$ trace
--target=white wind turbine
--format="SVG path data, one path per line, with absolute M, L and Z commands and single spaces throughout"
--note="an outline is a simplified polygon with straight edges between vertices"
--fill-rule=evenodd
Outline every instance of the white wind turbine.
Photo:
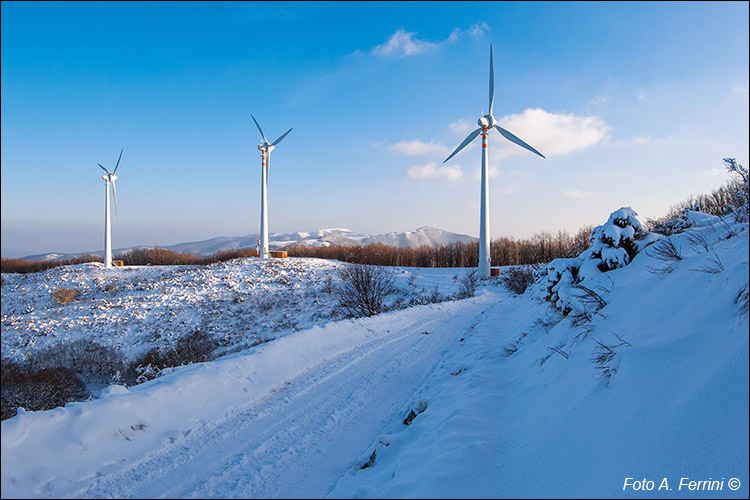
M 510 141 L 544 158 L 542 154 L 519 138 L 507 130 L 498 125 L 493 115 L 494 85 L 494 77 L 491 44 L 490 51 L 489 108 L 489 112 L 481 117 L 478 121 L 479 128 L 470 133 L 468 137 L 459 145 L 443 163 L 446 162 L 471 142 L 480 134 L 482 135 L 481 191 L 480 196 L 480 232 L 478 272 L 480 278 L 490 277 L 490 247 L 489 224 L 489 202 L 487 137 L 493 126 L 503 136 Z
M 262 165 L 261 188 L 261 212 L 260 235 L 260 245 L 258 257 L 265 259 L 269 258 L 268 224 L 267 205 L 267 198 L 268 176 L 270 165 L 270 153 L 275 147 L 293 129 L 291 128 L 272 143 L 268 142 L 260 126 L 251 113 L 251 117 L 255 123 L 261 135 L 263 142 L 257 147 L 261 152 Z
M 104 170 L 106 175 L 102 176 L 102 178 L 105 182 L 105 234 L 104 263 L 107 268 L 112 267 L 111 239 L 110 210 L 110 186 L 111 188 L 114 205 L 116 214 L 117 212 L 115 181 L 118 177 L 114 174 L 119 166 L 123 151 L 122 149 L 114 169 L 111 174 L 105 167 L 98 163 L 97 164 Z

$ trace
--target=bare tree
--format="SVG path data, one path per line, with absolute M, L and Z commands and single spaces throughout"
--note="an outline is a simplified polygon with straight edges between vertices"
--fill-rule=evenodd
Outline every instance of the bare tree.
M 341 268 L 338 273 L 341 282 L 335 290 L 339 300 L 339 305 L 348 317 L 361 317 L 372 316 L 383 312 L 385 298 L 396 290 L 392 273 L 384 267 L 368 265 L 349 264 Z

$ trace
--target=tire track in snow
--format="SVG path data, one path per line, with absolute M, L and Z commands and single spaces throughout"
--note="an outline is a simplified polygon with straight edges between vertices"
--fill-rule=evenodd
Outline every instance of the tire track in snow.
M 394 331 L 382 331 L 374 338 L 327 359 L 273 390 L 267 397 L 247 407 L 233 410 L 228 416 L 206 424 L 177 441 L 110 475 L 97 478 L 86 488 L 73 493 L 70 497 L 210 498 L 215 497 L 323 497 L 335 484 L 337 479 L 349 469 L 375 436 L 398 414 L 405 413 L 416 388 L 420 387 L 440 363 L 449 347 L 470 329 L 470 325 L 486 304 L 476 301 L 460 303 L 460 308 L 425 309 L 425 314 Z

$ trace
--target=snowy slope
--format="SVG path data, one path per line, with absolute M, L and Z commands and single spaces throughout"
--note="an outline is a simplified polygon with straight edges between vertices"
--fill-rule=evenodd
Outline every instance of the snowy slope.
M 120 350 L 129 360 L 153 347 L 167 348 L 177 339 L 199 330 L 218 338 L 224 346 L 224 352 L 233 352 L 299 330 L 325 324 L 340 317 L 332 287 L 338 283 L 337 271 L 343 264 L 337 261 L 297 258 L 262 260 L 248 257 L 210 265 L 168 266 L 130 266 L 106 269 L 99 262 L 54 268 L 44 272 L 25 274 L 2 274 L 2 355 L 20 361 L 49 346 L 65 341 L 71 342 L 83 338 Z M 405 304 L 426 301 L 437 285 L 439 295 L 446 297 L 457 293 L 459 285 L 456 278 L 467 271 L 444 269 L 394 269 L 394 277 L 400 292 L 390 297 L 387 306 L 398 300 Z M 77 297 L 67 304 L 59 304 L 52 298 L 57 289 L 75 289 Z
M 607 303 L 586 339 L 574 340 L 581 331 L 526 297 L 508 300 L 487 310 L 464 347 L 446 357 L 444 369 L 435 372 L 419 396 L 429 400 L 428 410 L 407 428 L 395 418 L 362 454 L 378 451 L 375 465 L 365 470 L 350 469 L 329 496 L 336 497 L 496 497 L 513 498 L 578 497 L 741 498 L 748 496 L 748 316 L 736 316 L 735 294 L 748 279 L 748 242 L 746 226 L 743 236 L 722 240 L 727 234 L 715 226 L 707 229 L 713 238 L 715 254 L 694 250 L 683 234 L 672 237 L 686 255 L 669 274 L 659 274 L 665 263 L 641 253 L 628 267 L 604 275 L 601 291 Z M 621 343 L 616 334 L 628 343 L 616 348 L 611 367 L 617 370 L 612 379 L 601 379 L 591 359 L 600 349 L 595 339 L 611 346 Z M 653 493 L 624 488 L 626 478 L 655 481 Z M 711 491 L 691 491 L 689 481 L 723 480 Z M 726 269 L 715 274 L 707 272 L 715 255 Z M 733 492 L 728 481 L 738 478 L 742 487 Z
M 515 297 L 491 283 L 482 286 L 477 298 L 415 307 L 366 319 L 329 322 L 282 334 L 276 340 L 206 363 L 179 368 L 164 376 L 132 388 L 111 386 L 100 399 L 43 412 L 26 412 L 2 422 L 2 497 L 449 497 L 660 497 L 748 497 L 748 315 L 737 315 L 736 293 L 748 279 L 748 226 L 734 226 L 737 235 L 728 238 L 726 226 L 715 222 L 670 237 L 684 257 L 667 272 L 666 263 L 642 251 L 628 266 L 600 275 L 595 288 L 606 304 L 588 323 L 575 325 L 540 301 L 537 289 Z M 455 287 L 455 270 L 409 270 L 420 281 Z M 608 379 L 591 359 L 602 350 L 596 340 L 615 350 Z M 653 492 L 636 491 L 625 485 L 627 479 L 655 481 Z M 690 481 L 712 481 L 713 491 L 689 491 Z M 710 247 L 704 249 L 688 236 L 701 233 Z M 410 408 L 421 411 L 407 427 L 403 422 Z

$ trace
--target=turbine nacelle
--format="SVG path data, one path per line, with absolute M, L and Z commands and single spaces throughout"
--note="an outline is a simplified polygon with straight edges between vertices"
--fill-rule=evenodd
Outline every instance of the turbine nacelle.
M 477 123 L 481 128 L 485 131 L 495 126 L 497 123 L 494 117 L 490 114 L 486 114 L 479 119 Z
M 258 148 L 261 152 L 268 153 L 275 149 L 275 146 L 272 145 L 268 143 L 263 143 L 258 145 Z
M 113 174 L 106 174 L 108 175 L 103 175 L 102 178 L 105 182 L 114 182 L 117 178 L 117 176 Z

